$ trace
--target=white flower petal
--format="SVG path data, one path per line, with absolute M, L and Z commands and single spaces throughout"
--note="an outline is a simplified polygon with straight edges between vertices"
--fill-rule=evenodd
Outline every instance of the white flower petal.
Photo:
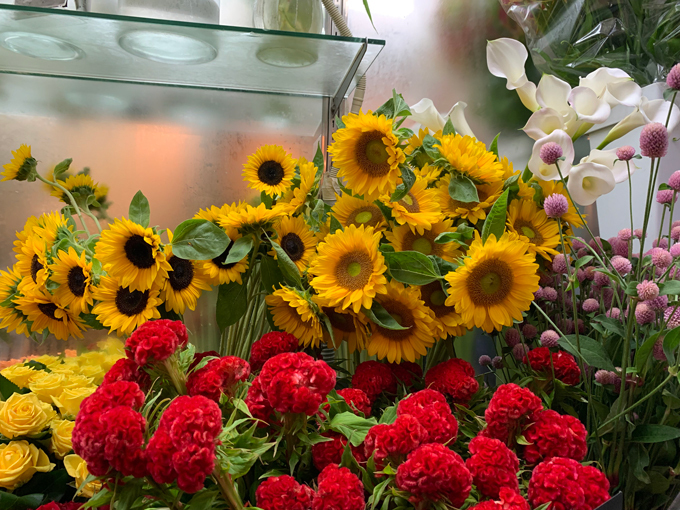
M 434 132 L 442 130 L 445 124 L 445 119 L 436 108 L 432 100 L 424 97 L 421 101 L 410 107 L 411 113 L 411 119 Z
M 506 78 L 507 82 L 506 87 L 511 90 L 521 87 L 528 82 L 525 72 L 525 64 L 528 57 L 528 53 L 524 45 L 517 40 L 506 38 L 500 38 L 487 43 L 486 54 L 487 52 L 487 65 L 490 72 L 496 77 Z
M 608 84 L 604 97 L 610 106 L 620 105 L 631 106 L 637 106 L 640 104 L 642 96 L 642 90 L 640 86 L 631 79 L 616 81 Z
M 569 96 L 571 92 L 571 88 L 568 83 L 552 75 L 545 74 L 541 79 L 538 85 L 536 95 L 536 99 L 539 105 L 544 108 L 551 108 L 562 114 L 566 113 L 570 108 L 568 101 Z
M 621 183 L 628 179 L 628 167 L 626 162 L 617 160 L 616 149 L 606 150 L 593 149 L 589 155 L 581 160 L 581 163 L 585 163 L 590 162 L 599 164 L 607 167 L 612 173 L 616 183 Z M 632 175 L 637 168 L 631 160 L 630 165 L 630 174 Z
M 602 98 L 606 91 L 609 84 L 613 82 L 621 81 L 630 79 L 630 75 L 619 69 L 602 67 L 584 77 L 580 78 L 579 86 L 580 86 L 589 88 L 595 92 L 598 97 Z
M 533 82 L 527 81 L 524 85 L 516 89 L 518 95 L 521 101 L 526 108 L 533 112 L 539 110 L 540 106 L 536 99 L 536 95 L 537 87 Z
M 469 125 L 466 119 L 464 111 L 468 105 L 464 102 L 457 102 L 450 110 L 446 117 L 450 119 L 456 132 L 464 136 L 470 136 L 476 138 Z
M 580 86 L 573 89 L 570 94 L 568 99 L 569 103 L 577 114 L 580 121 L 587 122 L 593 124 L 599 124 L 604 122 L 608 119 L 611 112 L 611 108 L 605 100 L 599 99 L 595 92 L 591 88 Z
M 581 205 L 589 205 L 595 202 L 599 197 L 612 191 L 616 184 L 613 173 L 606 166 L 591 162 L 586 162 L 573 167 L 571 171 L 567 187 L 574 201 Z
M 542 108 L 534 113 L 530 118 L 524 127 L 523 130 L 528 136 L 535 140 L 538 140 L 547 136 L 555 130 L 565 130 L 566 132 L 563 116 L 555 110 L 551 108 Z
M 573 161 L 574 155 L 574 149 L 571 137 L 565 132 L 561 130 L 555 130 L 547 136 L 535 142 L 529 162 L 528 167 L 535 177 L 543 181 L 554 180 L 559 180 L 560 176 L 558 170 L 557 165 L 547 165 L 540 159 L 540 151 L 543 145 L 552 142 L 556 143 L 562 147 L 564 160 L 559 162 L 559 169 L 564 177 L 569 175 Z
M 640 110 L 647 124 L 648 123 L 658 122 L 665 125 L 669 110 L 671 106 L 671 102 L 660 99 L 650 101 L 643 97 L 640 106 Z M 673 105 L 671 116 L 667 127 L 669 132 L 673 132 L 680 122 L 680 109 L 677 105 Z
M 614 141 L 624 136 L 633 130 L 646 124 L 647 122 L 644 116 L 639 109 L 636 109 L 614 126 L 607 135 L 601 145 L 605 146 Z

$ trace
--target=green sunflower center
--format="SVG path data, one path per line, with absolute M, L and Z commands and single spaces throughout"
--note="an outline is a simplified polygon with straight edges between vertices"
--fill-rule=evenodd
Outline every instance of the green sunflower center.
M 290 232 L 283 236 L 281 240 L 281 246 L 291 259 L 293 262 L 300 260 L 303 256 L 305 252 L 305 247 L 303 242 L 297 234 Z
M 361 272 L 361 267 L 360 263 L 356 262 L 351 262 L 347 267 L 347 272 L 351 277 L 355 277 L 359 275 Z
M 180 291 L 190 286 L 194 277 L 194 269 L 191 261 L 174 256 L 172 256 L 168 261 L 172 268 L 172 271 L 168 272 L 168 279 L 173 290 Z
M 116 306 L 119 312 L 130 317 L 141 314 L 146 308 L 149 298 L 149 290 L 144 291 L 134 290 L 136 291 L 131 291 L 127 288 L 122 287 L 117 290 L 115 301 Z
M 54 315 L 58 308 L 55 304 L 51 303 L 39 303 L 37 306 L 42 313 L 48 317 L 53 320 L 60 320 Z
M 428 306 L 434 312 L 436 317 L 446 316 L 454 310 L 453 307 L 448 307 L 444 305 L 447 297 L 443 291 L 441 285 L 438 281 L 436 281 L 421 287 L 421 294 L 422 298 Z
M 466 282 L 467 290 L 473 303 L 478 306 L 491 306 L 502 303 L 511 291 L 514 280 L 512 269 L 508 263 L 499 259 L 489 259 L 480 263 L 473 268 Z
M 376 227 L 383 220 L 383 216 L 379 208 L 373 205 L 366 205 L 368 206 L 361 207 L 353 211 L 348 218 L 347 223 L 349 225 L 361 226 L 362 225 Z
M 432 293 L 430 297 L 430 301 L 436 306 L 443 306 L 446 300 L 446 296 L 445 293 L 441 290 L 437 290 Z
M 352 251 L 344 255 L 337 264 L 335 274 L 339 285 L 346 289 L 353 290 L 357 290 L 363 288 L 369 281 L 373 271 L 371 256 L 366 251 Z
M 136 267 L 140 269 L 148 269 L 154 265 L 153 249 L 151 245 L 146 242 L 144 237 L 134 233 L 126 242 L 124 246 L 124 250 L 129 261 Z
M 390 172 L 389 155 L 385 144 L 382 140 L 384 134 L 379 131 L 363 132 L 356 143 L 355 150 L 355 158 L 362 171 L 368 174 L 372 177 L 381 177 Z
M 531 223 L 527 221 L 523 220 L 517 220 L 514 224 L 515 230 L 520 233 L 527 237 L 533 244 L 538 245 L 543 244 L 544 239 L 535 226 Z
M 426 255 L 430 255 L 432 252 L 432 243 L 427 239 L 423 237 L 420 237 L 413 242 L 411 247 L 415 251 L 417 251 Z
M 67 279 L 68 287 L 72 294 L 78 297 L 83 297 L 86 287 L 86 277 L 83 270 L 80 266 L 73 266 L 69 271 Z
M 369 222 L 373 217 L 373 213 L 370 211 L 363 211 L 355 216 L 355 222 L 361 224 L 363 224 Z
M 410 192 L 400 200 L 399 203 L 401 205 L 410 213 L 416 213 L 420 212 L 419 204 L 417 200 L 413 194 Z
M 285 174 L 282 165 L 278 162 L 269 160 L 262 163 L 258 169 L 258 179 L 265 184 L 272 186 L 278 185 L 283 179 Z
M 30 272 L 32 280 L 37 284 L 37 278 L 38 272 L 42 270 L 44 267 L 40 261 L 38 255 L 34 254 L 31 260 Z

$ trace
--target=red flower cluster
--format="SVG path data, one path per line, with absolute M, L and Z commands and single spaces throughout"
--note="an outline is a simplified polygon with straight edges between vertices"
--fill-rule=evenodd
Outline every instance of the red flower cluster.
M 222 414 L 216 403 L 203 396 L 182 396 L 175 399 L 165 411 L 162 416 L 157 430 L 149 442 L 146 452 L 148 457 L 148 471 L 157 483 L 170 483 L 176 479 L 179 488 L 188 493 L 195 493 L 203 488 L 205 479 L 214 470 L 215 448 L 216 440 L 222 430 Z
M 191 373 L 188 378 L 187 383 L 187 388 L 189 395 L 193 396 L 202 395 L 218 403 L 223 393 L 230 397 L 233 396 L 237 383 L 246 380 L 250 374 L 250 365 L 244 360 L 235 356 L 229 356 L 211 360 L 202 368 Z
M 500 488 L 500 496 L 498 501 L 484 501 L 470 508 L 469 510 L 531 510 L 528 502 L 517 492 L 507 488 Z
M 573 356 L 567 352 L 561 351 L 555 353 L 551 353 L 549 347 L 541 347 L 530 350 L 524 361 L 530 365 L 532 369 L 538 372 L 545 372 L 552 375 L 553 366 L 556 378 L 568 385 L 575 385 L 579 383 L 580 379 L 580 370 Z
M 354 388 L 346 388 L 337 392 L 355 412 L 362 412 L 368 418 L 371 414 L 372 406 L 368 397 L 364 391 Z
M 424 428 L 426 432 L 426 436 L 423 443 L 446 443 L 450 441 L 455 441 L 458 431 L 458 423 L 456 419 L 453 415 L 444 395 L 432 389 L 425 389 L 411 395 L 407 398 L 399 402 L 397 409 L 397 416 L 410 415 L 414 417 Z
M 181 321 L 172 321 L 164 319 L 164 320 L 149 321 L 138 327 L 126 342 L 126 346 L 128 358 L 132 359 L 141 367 L 149 362 L 156 362 L 163 361 L 168 358 L 180 347 L 184 347 L 188 341 L 188 335 L 185 327 Z
M 585 458 L 587 451 L 587 445 L 586 441 L 587 431 L 584 425 L 577 418 L 567 415 L 562 415 L 552 410 L 545 410 L 537 414 L 537 420 L 525 430 L 524 435 L 528 442 L 533 443 L 524 447 L 523 456 L 528 463 L 534 464 L 551 457 L 563 457 L 581 461 Z
M 340 464 L 342 459 L 343 454 L 348 441 L 344 435 L 330 431 L 322 434 L 325 437 L 332 438 L 332 441 L 318 443 L 312 446 L 312 458 L 314 466 L 320 471 L 330 464 Z M 356 447 L 350 444 L 350 448 L 354 457 L 357 461 L 362 463 L 366 461 L 363 449 L 363 445 Z
M 500 440 L 508 445 L 514 444 L 517 433 L 530 423 L 535 421 L 537 413 L 542 410 L 542 404 L 540 398 L 526 388 L 522 388 L 515 384 L 509 383 L 498 387 L 491 400 L 485 412 L 487 428 L 481 433 L 485 436 L 495 438 Z
M 452 506 L 457 508 L 461 507 L 471 491 L 472 477 L 460 456 L 443 445 L 438 443 L 422 445 L 410 454 L 405 462 L 397 467 L 396 483 L 398 488 L 412 493 L 409 501 L 415 505 L 423 501 L 438 501 L 445 497 L 449 500 Z
M 275 477 L 270 477 L 264 480 L 258 487 L 256 491 L 256 505 L 264 510 L 310 510 L 314 493 L 312 489 L 308 486 L 299 484 L 293 477 L 286 475 Z
M 475 377 L 475 372 L 472 366 L 467 362 L 458 358 L 454 358 L 437 365 L 428 370 L 425 376 L 425 381 L 426 387 L 436 390 L 451 397 L 455 403 L 467 404 L 480 387 Z
M 469 450 L 472 455 L 466 462 L 466 466 L 472 475 L 474 484 L 482 495 L 492 498 L 498 498 L 502 488 L 508 488 L 515 492 L 519 491 L 517 475 L 519 468 L 519 461 L 515 453 L 499 440 L 482 436 L 477 436 L 469 443 Z
M 289 352 L 296 352 L 298 348 L 299 342 L 298 338 L 291 334 L 283 332 L 271 332 L 264 335 L 251 346 L 250 365 L 253 371 L 259 371 L 267 360 L 279 354 Z
M 271 416 L 273 409 L 267 398 L 267 397 L 263 390 L 260 377 L 258 375 L 252 382 L 244 401 L 253 417 L 263 421 L 258 424 L 259 428 L 266 427 L 271 421 Z
M 144 395 L 136 383 L 125 381 L 116 381 L 99 387 L 96 392 L 84 400 L 81 406 L 72 435 L 73 450 L 87 462 L 90 473 L 96 476 L 105 476 L 112 468 L 127 476 L 144 477 L 146 473 L 143 446 L 146 423 L 142 415 L 134 409 L 140 409 L 144 401 Z
M 220 354 L 215 351 L 204 351 L 206 352 L 195 353 L 192 361 L 189 367 L 189 371 L 192 371 L 204 358 L 209 357 L 219 358 Z
M 408 415 L 398 416 L 393 424 L 379 424 L 371 427 L 364 441 L 364 454 L 367 459 L 373 454 L 376 466 L 381 466 L 384 460 L 388 458 L 395 465 L 400 463 L 406 455 L 425 442 L 428 433 L 415 417 Z
M 118 381 L 125 381 L 134 382 L 138 384 L 142 391 L 147 391 L 151 385 L 151 380 L 149 375 L 131 359 L 126 358 L 122 358 L 117 361 L 105 375 L 102 385 Z
M 258 377 L 261 391 L 267 398 L 271 407 L 281 413 L 302 413 L 312 416 L 317 412 L 320 404 L 325 401 L 328 393 L 335 386 L 336 378 L 335 372 L 325 361 L 317 361 L 307 354 L 301 353 L 286 353 L 280 354 L 268 360 L 264 365 Z
M 533 507 L 537 507 L 545 503 L 552 502 L 551 510 L 592 510 L 609 499 L 609 483 L 605 475 L 594 467 L 589 466 L 585 467 L 575 460 L 557 457 L 539 463 L 534 469 L 529 485 L 528 496 Z
M 79 510 L 84 503 L 74 502 L 59 503 L 51 502 L 40 506 L 36 510 Z M 99 510 L 108 510 L 109 506 L 107 505 L 104 507 L 99 507 Z
M 412 386 L 417 379 L 422 379 L 423 375 L 422 369 L 418 364 L 411 362 L 403 361 L 400 363 L 389 363 L 388 366 L 399 383 L 405 385 L 407 388 Z
M 312 510 L 334 510 L 338 509 L 347 510 L 365 510 L 364 486 L 357 476 L 352 473 L 348 468 L 341 468 L 336 465 L 328 465 L 320 474 L 318 478 L 318 487 L 317 492 L 314 496 L 312 504 Z
M 384 392 L 395 394 L 397 389 L 397 383 L 396 379 L 388 365 L 375 361 L 371 360 L 360 363 L 356 368 L 351 383 L 353 388 L 362 390 L 368 397 L 372 404 L 380 394 Z

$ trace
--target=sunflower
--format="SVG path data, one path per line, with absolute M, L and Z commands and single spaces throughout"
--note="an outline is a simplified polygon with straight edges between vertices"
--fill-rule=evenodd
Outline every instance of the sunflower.
M 94 307 L 92 312 L 103 326 L 110 328 L 110 333 L 116 331 L 118 336 L 131 334 L 137 327 L 151 319 L 160 319 L 160 314 L 157 308 L 162 302 L 159 296 L 159 287 L 157 283 L 147 290 L 133 290 L 128 287 L 122 286 L 116 278 L 102 275 L 99 286 L 94 289 L 94 298 L 99 301 Z
M 559 231 L 558 225 L 556 221 L 548 218 L 545 212 L 537 206 L 533 200 L 513 200 L 508 208 L 507 219 L 508 230 L 514 232 L 519 235 L 520 239 L 528 243 L 530 251 L 548 260 L 552 259 L 551 255 L 555 255 L 558 253 L 555 249 L 560 242 Z
M 499 240 L 492 233 L 484 244 L 478 234 L 471 244 L 465 263 L 446 275 L 446 279 L 450 285 L 449 296 L 445 303 L 448 306 L 455 306 L 457 312 L 462 315 L 463 322 L 467 328 L 478 327 L 484 329 L 488 333 L 513 324 L 513 320 L 522 321 L 522 312 L 528 310 L 534 298 L 533 294 L 539 287 L 538 265 L 535 261 L 535 255 L 528 251 L 528 245 L 517 238 L 516 234 L 506 232 Z
M 448 219 L 432 224 L 431 230 L 425 230 L 421 233 L 415 233 L 406 225 L 395 227 L 390 231 L 386 232 L 387 241 L 392 245 L 397 252 L 406 251 L 416 251 L 428 255 L 434 255 L 451 262 L 456 258 L 462 255 L 459 244 L 454 242 L 443 244 L 436 243 L 435 240 L 439 235 L 445 232 L 456 232 L 452 220 Z
M 5 306 L 0 305 L 0 329 L 6 328 L 9 333 L 16 330 L 17 334 L 23 334 L 29 336 L 27 318 L 16 306 L 13 299 L 17 292 L 19 285 L 23 278 L 15 266 L 5 271 L 0 270 L 0 303 L 4 303 Z
M 561 219 L 576 227 L 584 227 L 583 223 L 577 211 L 577 210 L 564 187 L 563 183 L 560 181 L 537 181 L 543 192 L 543 198 L 547 197 L 553 194 L 562 194 L 566 198 L 569 205 L 568 212 L 561 217 Z
M 284 287 L 267 296 L 265 300 L 272 314 L 274 323 L 276 327 L 297 337 L 301 345 L 317 347 L 323 338 L 322 328 L 320 322 L 307 298 L 295 289 Z
M 336 195 L 336 201 L 331 210 L 333 215 L 344 228 L 353 225 L 358 227 L 362 225 L 372 227 L 376 230 L 381 230 L 387 225 L 383 214 L 378 206 L 373 203 L 345 194 L 340 196 Z
M 425 136 L 432 134 L 432 136 L 438 140 L 441 140 L 443 134 L 442 129 L 433 134 L 429 132 L 431 131 L 427 127 L 423 128 L 421 127 L 416 135 L 415 132 L 408 140 L 408 144 L 404 151 L 406 155 L 410 155 L 416 150 L 422 147 Z
M 105 184 L 97 184 L 95 189 L 94 192 L 95 199 L 99 202 L 105 201 L 108 195 L 109 191 L 109 186 Z
M 503 192 L 504 180 L 499 180 L 490 184 L 477 185 L 477 189 L 479 201 L 466 203 L 458 201 L 452 199 L 449 193 L 449 187 L 451 176 L 447 175 L 439 181 L 436 191 L 437 200 L 442 206 L 442 212 L 447 216 L 454 219 L 459 218 L 467 220 L 474 224 L 486 218 L 486 214 Z
M 345 126 L 334 133 L 334 143 L 327 149 L 333 158 L 333 163 L 338 169 L 338 177 L 346 179 L 347 185 L 356 195 L 364 195 L 365 200 L 374 200 L 385 194 L 391 194 L 396 188 L 399 175 L 399 165 L 405 161 L 405 155 L 398 145 L 399 141 L 393 132 L 393 121 L 383 115 L 375 116 L 369 111 L 366 115 L 362 112 L 358 114 L 351 113 L 342 118 Z
M 391 202 L 387 199 L 383 201 L 391 208 L 394 219 L 401 225 L 406 224 L 413 230 L 421 234 L 427 229 L 431 228 L 431 225 L 439 220 L 441 216 L 441 210 L 437 200 L 437 191 L 434 189 L 427 189 L 428 181 L 421 178 L 416 180 L 409 192 L 403 198 L 396 202 Z
M 378 249 L 381 234 L 370 227 L 350 225 L 347 229 L 328 235 L 318 247 L 318 255 L 312 263 L 309 272 L 314 275 L 311 284 L 321 298 L 327 300 L 329 306 L 338 306 L 344 309 L 351 307 L 354 312 L 358 313 L 362 306 L 368 309 L 377 293 L 384 293 L 386 281 L 384 274 L 387 268 L 383 256 Z
M 268 232 L 272 232 L 272 225 L 275 221 L 288 213 L 289 208 L 289 204 L 278 204 L 269 209 L 262 203 L 255 207 L 247 204 L 233 209 L 226 215 L 221 215 L 218 219 L 218 224 L 225 229 L 233 228 L 239 230 L 241 234 L 245 235 L 251 233 L 257 233 L 259 236 L 263 230 Z
M 16 232 L 16 239 L 13 243 L 14 246 L 13 251 L 18 254 L 22 253 L 22 247 L 25 242 L 29 237 L 33 235 L 34 231 L 34 227 L 39 226 L 38 219 L 34 216 L 30 216 L 27 220 L 22 230 Z
M 52 245 L 57 239 L 61 239 L 70 235 L 69 232 L 73 232 L 73 225 L 69 225 L 66 217 L 58 212 L 55 211 L 42 214 L 37 220 L 38 224 L 33 229 L 34 234 L 42 238 L 47 244 L 47 249 L 50 249 Z
M 437 167 L 426 164 L 420 169 L 417 168 L 413 170 L 417 178 L 421 178 L 427 182 L 428 186 L 439 179 L 442 173 L 441 169 Z
M 22 277 L 29 277 L 36 286 L 43 287 L 46 283 L 48 276 L 48 263 L 45 242 L 39 235 L 31 235 L 25 240 L 21 246 L 21 253 L 16 256 L 17 260 L 16 268 Z
M 245 204 L 239 203 L 240 204 L 233 203 L 231 204 L 225 204 L 219 208 L 216 206 L 211 206 L 205 210 L 201 209 L 192 217 L 195 219 L 204 219 L 213 223 L 214 224 L 220 226 L 218 221 L 221 216 L 226 216 L 231 212 L 240 208 L 244 207 Z
M 301 274 L 305 271 L 312 259 L 316 253 L 317 238 L 309 229 L 303 218 L 286 216 L 282 218 L 275 228 L 277 235 L 277 240 L 272 242 L 277 242 L 290 258 L 296 264 Z
M 70 309 L 76 315 L 89 312 L 89 308 L 93 303 L 92 291 L 94 287 L 92 279 L 92 262 L 87 262 L 85 250 L 79 256 L 73 247 L 69 247 L 67 251 L 59 250 L 57 261 L 49 266 L 52 273 L 51 279 L 60 286 L 55 293 L 55 299 Z
M 461 315 L 457 313 L 454 306 L 446 306 L 445 303 L 447 297 L 439 281 L 436 281 L 420 287 L 421 297 L 425 304 L 434 314 L 434 326 L 433 330 L 439 338 L 445 339 L 449 336 L 457 337 L 462 336 L 466 333 L 466 329 L 463 323 Z
M 166 248 L 166 258 L 171 267 L 161 285 L 160 297 L 165 303 L 166 312 L 172 310 L 179 314 L 184 314 L 186 307 L 193 311 L 196 307 L 197 300 L 204 290 L 211 290 L 210 286 L 207 282 L 207 277 L 204 272 L 204 262 L 183 259 L 173 255 L 171 243 Z M 169 241 L 172 242 L 173 235 L 172 231 L 167 230 Z
M 150 228 L 146 228 L 127 219 L 115 220 L 114 224 L 102 232 L 101 237 L 95 248 L 95 256 L 102 264 L 103 268 L 109 275 L 120 279 L 121 285 L 130 289 L 144 291 L 150 289 L 158 277 L 167 278 L 167 271 L 171 269 L 162 250 L 160 236 Z
M 16 300 L 17 308 L 27 316 L 27 320 L 31 322 L 31 332 L 41 333 L 47 328 L 57 339 L 67 340 L 71 335 L 83 339 L 82 331 L 87 327 L 79 316 L 66 309 L 65 305 L 59 302 L 57 298 L 45 290 L 34 287 Z
M 300 173 L 300 182 L 299 186 L 289 188 L 284 195 L 279 201 L 280 204 L 287 203 L 290 214 L 297 212 L 305 203 L 316 183 L 316 175 L 318 170 L 313 162 L 308 162 L 305 158 L 301 158 L 297 161 Z
M 88 174 L 78 174 L 76 175 L 69 176 L 64 180 L 57 180 L 57 183 L 73 194 L 77 192 L 80 197 L 86 197 L 90 195 L 96 195 L 97 185 Z M 70 200 L 64 191 L 54 186 L 51 195 L 58 198 L 63 202 L 70 204 Z
M 276 195 L 281 195 L 291 186 L 295 173 L 295 161 L 282 147 L 273 145 L 265 145 L 257 149 L 254 155 L 248 156 L 248 161 L 244 166 L 243 174 L 244 180 L 248 182 L 248 187 L 264 193 L 272 197 Z
M 22 181 L 26 180 L 30 173 L 34 172 L 38 162 L 31 156 L 31 147 L 23 144 L 16 151 L 12 151 L 13 158 L 10 163 L 3 165 L 5 171 L 1 173 L 3 177 L 2 181 L 6 181 L 13 180 Z
M 324 340 L 329 348 L 338 349 L 342 342 L 346 342 L 350 353 L 364 350 L 369 333 L 367 329 L 367 320 L 363 312 L 355 313 L 350 309 L 344 309 L 337 307 L 327 306 L 328 301 L 320 298 L 315 295 L 312 299 L 327 317 L 333 330 L 333 340 L 325 328 L 323 331 Z
M 376 299 L 394 319 L 398 324 L 409 329 L 399 330 L 392 330 L 384 328 L 375 324 L 371 324 L 371 334 L 368 340 L 367 349 L 369 356 L 377 355 L 379 359 L 386 359 L 391 363 L 398 363 L 404 360 L 413 362 L 427 353 L 427 348 L 432 346 L 435 341 L 435 325 L 432 312 L 428 309 L 420 298 L 419 288 L 405 286 L 394 279 L 387 284 L 387 293 L 376 296 Z
M 439 144 L 435 145 L 455 170 L 470 178 L 477 183 L 486 184 L 502 180 L 503 176 L 503 167 L 493 152 L 487 151 L 484 143 L 477 141 L 474 137 L 457 135 L 444 135 Z

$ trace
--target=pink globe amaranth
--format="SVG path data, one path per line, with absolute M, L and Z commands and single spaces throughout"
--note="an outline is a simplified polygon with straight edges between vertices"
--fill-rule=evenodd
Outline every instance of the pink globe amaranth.
M 607 317 L 615 319 L 619 319 L 620 315 L 620 309 L 616 307 L 615 307 L 610 310 L 608 310 L 605 314 Z
M 613 269 L 617 272 L 622 276 L 626 275 L 632 271 L 632 263 L 626 258 L 622 256 L 616 256 L 612 257 L 611 262 Z
M 492 361 L 491 357 L 487 355 L 482 355 L 481 357 L 480 355 L 478 362 L 480 366 L 485 366 L 483 367 L 490 366 L 492 362 Z
M 674 190 L 667 189 L 665 190 L 660 190 L 657 192 L 656 199 L 657 203 L 664 205 L 665 204 L 670 204 L 678 199 Z
M 546 301 L 553 302 L 557 301 L 558 295 L 557 290 L 551 287 L 547 287 L 543 289 L 543 297 Z
M 659 247 L 659 248 L 668 249 L 668 242 L 667 238 L 663 238 L 659 241 L 658 239 L 654 239 L 653 242 L 653 246 L 654 248 Z
M 667 361 L 665 353 L 663 349 L 663 343 L 664 337 L 658 338 L 653 347 L 653 352 L 652 354 L 654 359 L 658 361 L 663 362 Z
M 646 280 L 639 283 L 636 288 L 639 299 L 643 301 L 655 299 L 659 294 L 659 289 L 656 283 L 652 281 Z
M 495 356 L 492 360 L 492 364 L 493 368 L 498 369 L 502 369 L 504 365 L 503 362 L 503 358 L 500 356 Z
M 540 342 L 543 347 L 553 348 L 558 346 L 559 334 L 553 330 L 547 330 L 542 333 L 540 338 Z
M 668 295 L 660 295 L 652 300 L 644 301 L 644 303 L 654 310 L 657 311 L 662 311 L 666 309 L 668 305 Z
M 635 310 L 635 314 L 636 320 L 638 324 L 643 325 L 648 324 L 654 321 L 655 317 L 655 313 L 650 307 L 643 303 L 638 303 Z
M 677 191 L 675 192 L 680 191 L 680 170 L 673 172 L 668 181 L 668 185 L 672 190 Z
M 631 239 L 633 234 L 632 233 L 631 229 L 625 228 L 626 229 L 622 229 L 618 232 L 617 237 L 622 241 L 627 243 Z
M 667 328 L 670 329 L 680 326 L 680 307 L 673 306 L 669 306 L 664 313 L 664 319 L 667 323 Z
M 513 347 L 520 342 L 520 334 L 515 328 L 511 328 L 505 331 L 505 341 L 508 346 Z
M 603 287 L 608 286 L 611 282 L 609 276 L 601 272 L 597 271 L 594 275 L 594 283 L 596 286 Z
M 587 313 L 591 313 L 599 310 L 600 305 L 598 301 L 597 300 L 592 298 L 588 298 L 583 302 L 582 307 L 583 311 Z
M 675 242 L 676 242 L 680 241 L 680 227 L 676 226 L 671 228 L 671 239 Z
M 631 146 L 623 146 L 616 150 L 616 155 L 618 160 L 625 161 L 629 161 L 634 157 L 635 153 L 635 149 Z
M 652 264 L 658 268 L 665 269 L 671 265 L 672 261 L 672 256 L 666 249 L 658 247 L 660 248 L 653 248 L 651 251 Z
M 564 254 L 559 254 L 554 257 L 552 267 L 553 271 L 558 274 L 567 274 L 567 262 Z
M 529 347 L 524 344 L 518 344 L 513 347 L 512 352 L 514 357 L 519 361 L 523 360 L 529 351 Z
M 641 154 L 646 157 L 655 158 L 660 158 L 666 156 L 669 142 L 667 128 L 661 123 L 656 122 L 648 124 L 644 127 L 640 136 L 640 142 Z
M 600 384 L 604 386 L 609 385 L 615 385 L 617 380 L 619 379 L 619 376 L 614 372 L 606 370 L 598 370 L 595 374 L 595 380 Z
M 670 252 L 671 256 L 674 258 L 676 258 L 680 256 L 680 242 L 679 244 L 675 244 L 671 247 Z
M 556 194 L 552 194 L 545 198 L 544 203 L 544 211 L 548 217 L 556 219 L 560 218 L 569 211 L 569 205 L 567 199 L 564 195 L 558 193 Z
M 526 339 L 530 340 L 536 337 L 538 333 L 537 328 L 533 325 L 529 323 L 522 325 L 522 333 Z
M 563 155 L 563 151 L 562 147 L 558 144 L 554 142 L 548 142 L 542 146 L 540 150 L 539 155 L 542 161 L 547 165 L 552 165 L 556 163 Z
M 666 79 L 666 82 L 669 88 L 675 90 L 680 90 L 680 64 L 676 64 L 669 72 Z

